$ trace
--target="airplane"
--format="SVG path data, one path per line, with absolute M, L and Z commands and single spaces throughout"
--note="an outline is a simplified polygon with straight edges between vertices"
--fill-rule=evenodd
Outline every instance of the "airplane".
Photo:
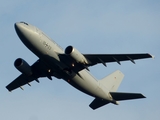
M 58 79 L 62 79 L 77 89 L 95 98 L 89 106 L 94 110 L 103 106 L 110 103 L 117 105 L 119 104 L 117 101 L 134 99 L 145 98 L 141 93 L 132 93 L 116 92 L 121 82 L 125 75 L 119 70 L 116 71 L 111 74 L 100 80 L 95 79 L 91 74 L 89 68 L 91 66 L 101 63 L 105 66 L 108 64 L 105 63 L 116 62 L 121 65 L 121 61 L 130 61 L 135 64 L 134 60 L 148 58 L 152 58 L 153 56 L 147 53 L 137 54 L 83 54 L 74 47 L 70 45 L 63 50 L 58 44 L 46 35 L 46 34 L 36 27 L 32 25 L 25 22 L 18 22 L 14 24 L 16 32 L 20 39 L 28 49 L 34 53 L 39 59 L 34 63 L 30 65 L 24 60 L 21 58 L 17 58 L 14 63 L 14 67 L 22 73 L 16 79 L 6 86 L 9 92 L 20 87 L 23 91 L 23 85 L 27 84 L 31 86 L 30 82 L 35 81 L 39 83 L 40 82 L 37 78 L 46 77 L 52 81 L 52 75 Z

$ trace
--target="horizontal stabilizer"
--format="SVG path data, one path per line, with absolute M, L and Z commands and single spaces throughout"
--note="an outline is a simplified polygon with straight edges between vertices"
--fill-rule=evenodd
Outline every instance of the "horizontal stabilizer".
M 113 99 L 117 101 L 126 100 L 135 99 L 146 98 L 146 97 L 139 93 L 126 93 L 114 92 L 110 92 L 111 95 Z
M 107 104 L 111 102 L 97 98 L 95 98 L 89 106 L 94 110 L 100 107 L 102 107 L 102 106 Z

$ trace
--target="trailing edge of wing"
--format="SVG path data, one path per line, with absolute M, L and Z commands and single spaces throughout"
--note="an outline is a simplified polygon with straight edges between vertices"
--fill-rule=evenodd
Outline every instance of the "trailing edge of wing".
M 142 59 L 149 58 L 153 58 L 153 56 L 147 53 L 142 53 L 144 54 L 83 54 L 88 61 L 90 61 L 90 64 L 88 65 L 94 65 L 98 63 L 102 63 L 103 64 L 109 62 L 118 62 L 116 63 L 120 64 L 120 61 L 126 61 L 128 60 L 135 64 L 135 61 L 133 60 Z
M 114 100 L 118 101 L 125 100 L 138 99 L 142 98 L 146 98 L 146 97 L 139 93 L 126 93 L 114 92 L 110 92 L 111 95 Z
M 22 74 L 18 77 L 8 85 L 5 87 L 9 90 L 7 91 L 11 91 L 19 87 L 23 90 L 24 89 L 20 86 L 26 85 L 24 84 L 28 84 L 31 85 L 28 83 L 32 81 L 36 79 L 31 76 L 29 77 L 25 76 L 27 75 Z

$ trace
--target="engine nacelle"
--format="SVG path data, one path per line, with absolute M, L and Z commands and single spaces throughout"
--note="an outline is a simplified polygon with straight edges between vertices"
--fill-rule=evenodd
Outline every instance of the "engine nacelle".
M 84 55 L 80 53 L 77 49 L 72 46 L 68 46 L 65 50 L 65 54 L 69 55 L 78 63 L 87 64 L 88 63 L 87 59 L 83 56 Z
M 19 58 L 15 60 L 14 65 L 20 72 L 28 76 L 32 75 L 32 72 L 31 67 L 26 61 L 21 58 Z

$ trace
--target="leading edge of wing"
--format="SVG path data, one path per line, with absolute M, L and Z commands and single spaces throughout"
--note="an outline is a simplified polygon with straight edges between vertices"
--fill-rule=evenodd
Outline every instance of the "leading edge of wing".
M 143 53 L 141 54 L 82 54 L 87 58 L 85 59 L 89 60 L 91 65 L 93 65 L 99 63 L 115 62 L 118 62 L 116 63 L 120 64 L 120 61 L 126 61 L 128 60 L 134 63 L 135 63 L 134 60 L 141 59 L 149 58 L 153 58 L 155 57 L 147 53 Z

